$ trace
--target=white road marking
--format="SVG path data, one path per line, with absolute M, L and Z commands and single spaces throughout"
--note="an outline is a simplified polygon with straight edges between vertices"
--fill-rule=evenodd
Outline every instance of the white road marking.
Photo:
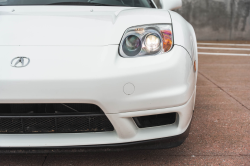
M 212 53 L 202 52 L 198 52 L 199 55 L 219 55 L 232 56 L 250 56 L 250 54 L 239 54 L 225 53 Z
M 250 47 L 250 44 L 241 44 L 225 43 L 197 43 L 198 45 L 198 49 L 200 49 L 202 51 L 202 49 L 207 49 L 208 51 L 204 52 L 198 52 L 199 55 L 216 55 L 221 56 L 219 55 L 226 56 L 250 56 L 250 52 L 249 54 L 237 53 L 210 53 L 209 54 L 209 50 L 229 50 L 250 51 L 250 48 L 234 48 L 234 47 L 241 46 L 248 46 Z M 226 46 L 232 46 L 231 48 L 217 47 L 212 46 L 210 45 Z M 207 45 L 207 47 L 205 46 L 199 47 L 199 45 Z
M 250 48 L 250 44 L 237 44 L 223 43 L 197 43 L 199 46 L 199 44 L 202 45 L 219 45 L 224 46 L 222 45 L 227 46 L 249 46 Z
M 222 50 L 249 50 L 250 52 L 250 49 L 246 48 L 226 48 L 212 47 L 198 47 L 198 49 L 211 49 L 215 50 L 213 49 Z

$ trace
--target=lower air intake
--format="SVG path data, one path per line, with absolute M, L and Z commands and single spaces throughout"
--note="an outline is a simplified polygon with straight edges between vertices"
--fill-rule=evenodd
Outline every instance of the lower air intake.
M 175 123 L 177 115 L 177 113 L 165 113 L 167 114 L 162 114 L 146 116 L 137 117 L 133 118 L 138 127 L 140 128 L 153 127 L 158 126 L 167 125 Z
M 0 104 L 0 134 L 23 133 L 68 133 L 91 132 L 96 132 L 113 131 L 114 129 L 112 125 L 106 116 L 103 112 L 98 106 L 90 104 Z

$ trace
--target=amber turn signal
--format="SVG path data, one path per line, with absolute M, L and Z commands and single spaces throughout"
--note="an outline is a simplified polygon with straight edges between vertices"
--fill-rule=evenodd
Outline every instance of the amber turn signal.
M 172 32 L 169 30 L 163 30 L 161 31 L 163 43 L 163 48 L 164 52 L 166 52 L 170 50 L 172 46 L 173 41 L 172 43 Z
M 194 61 L 194 70 L 196 73 L 196 61 Z

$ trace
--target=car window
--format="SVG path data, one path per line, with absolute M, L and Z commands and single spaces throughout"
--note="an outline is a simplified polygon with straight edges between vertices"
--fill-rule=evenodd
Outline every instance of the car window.
M 69 5 L 88 6 L 118 6 L 137 7 L 141 7 L 154 8 L 154 6 L 151 0 L 0 0 L 0 4 L 1 6 L 26 5 Z

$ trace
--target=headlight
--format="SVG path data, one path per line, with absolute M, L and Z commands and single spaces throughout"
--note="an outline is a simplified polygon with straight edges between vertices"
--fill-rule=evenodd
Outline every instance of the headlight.
M 119 49 L 120 55 L 124 57 L 135 57 L 151 55 L 156 55 L 161 54 L 167 52 L 172 48 L 173 42 L 172 29 L 171 25 L 167 24 L 160 24 L 158 25 L 149 25 L 133 27 L 127 29 L 121 41 L 121 43 Z
M 142 50 L 142 45 L 141 41 L 139 37 L 135 35 L 130 35 L 126 37 L 122 45 L 122 49 L 124 53 L 128 56 L 136 56 L 139 52 L 140 54 L 141 48 Z

